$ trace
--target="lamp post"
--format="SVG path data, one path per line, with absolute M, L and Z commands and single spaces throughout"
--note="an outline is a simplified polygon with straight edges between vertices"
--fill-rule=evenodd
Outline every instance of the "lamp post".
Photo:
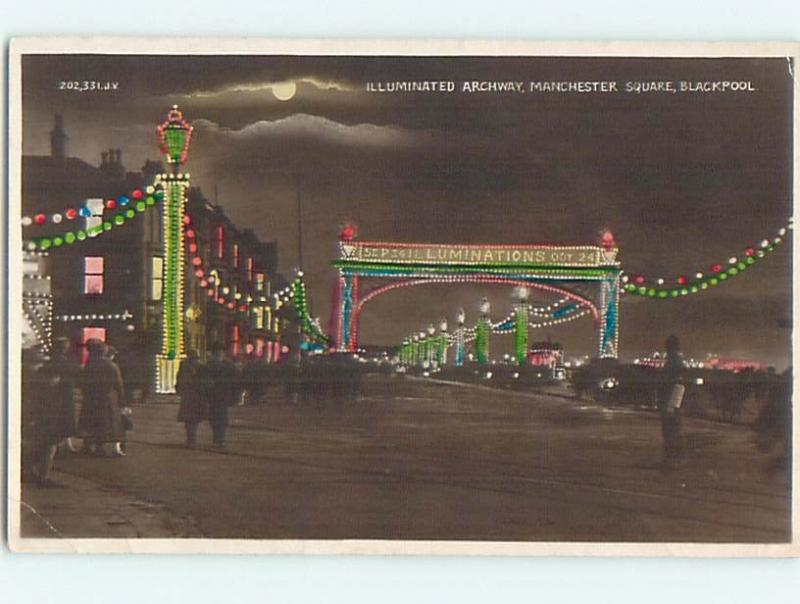
M 515 359 L 520 366 L 524 365 L 527 357 L 528 339 L 528 305 L 529 289 L 523 285 L 515 289 L 515 295 L 518 302 L 515 307 L 515 314 L 514 339 Z
M 464 309 L 460 308 L 456 314 L 456 319 L 457 327 L 455 333 L 456 356 L 455 361 L 455 365 L 459 367 L 463 366 L 465 355 L 465 339 L 464 335 L 465 313 Z
M 448 328 L 448 324 L 446 318 L 442 318 L 439 324 L 439 342 L 437 354 L 437 360 L 439 367 L 444 367 L 447 361 Z
M 427 333 L 427 337 L 426 358 L 430 366 L 432 367 L 434 363 L 435 359 L 436 339 L 434 337 L 436 330 L 435 326 L 431 323 L 426 329 Z
M 491 304 L 487 298 L 483 298 L 479 308 L 481 316 L 476 327 L 476 333 L 475 344 L 477 361 L 481 364 L 485 364 L 489 362 L 489 336 L 491 332 L 491 324 L 489 316 L 491 309 Z
M 177 105 L 173 105 L 165 121 L 157 127 L 160 148 L 172 170 L 160 176 L 161 185 L 164 190 L 163 221 L 163 268 L 164 292 L 162 306 L 162 328 L 161 351 L 156 357 L 156 391 L 160 393 L 174 393 L 179 364 L 185 355 L 184 344 L 184 225 L 186 194 L 190 185 L 189 174 L 179 172 L 180 166 L 186 163 L 193 128 L 184 118 Z
M 420 362 L 420 350 L 421 346 L 419 334 L 413 334 L 413 354 L 411 360 L 412 364 L 416 364 Z

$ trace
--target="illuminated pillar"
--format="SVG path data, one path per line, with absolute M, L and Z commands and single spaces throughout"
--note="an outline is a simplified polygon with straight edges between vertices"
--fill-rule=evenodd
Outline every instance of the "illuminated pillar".
M 438 345 L 438 339 L 434 337 L 436 330 L 433 324 L 431 324 L 427 327 L 426 350 L 426 359 L 430 367 L 433 366 L 436 356 L 436 349 Z
M 184 223 L 186 196 L 189 186 L 189 175 L 178 172 L 179 167 L 186 162 L 193 128 L 183 117 L 177 106 L 173 106 L 165 122 L 157 128 L 161 150 L 172 168 L 172 173 L 162 175 L 160 183 L 164 191 L 164 200 L 162 209 L 163 227 L 164 287 L 163 294 L 161 351 L 156 357 L 156 391 L 160 393 L 174 393 L 177 374 L 184 355 Z
M 489 338 L 492 328 L 489 316 L 491 306 L 489 300 L 484 298 L 480 306 L 481 316 L 476 327 L 475 347 L 476 351 L 476 359 L 479 364 L 485 364 L 489 362 Z
M 357 317 L 355 311 L 358 299 L 358 276 L 347 273 L 342 273 L 339 280 L 337 296 L 338 302 L 336 338 L 337 351 L 342 352 L 355 351 L 357 347 Z
M 465 313 L 462 307 L 457 313 L 456 319 L 457 323 L 457 328 L 455 332 L 455 365 L 459 367 L 463 366 L 465 354 L 465 337 L 464 333 Z
M 436 358 L 439 367 L 446 365 L 447 359 L 448 337 L 447 329 L 448 325 L 446 319 L 443 318 L 439 325 L 440 332 L 438 340 L 438 348 Z
M 528 298 L 529 292 L 527 287 L 517 287 L 516 292 L 518 303 L 515 307 L 514 326 L 514 341 L 515 359 L 520 366 L 524 365 L 527 357 L 528 341 Z
M 603 279 L 601 283 L 601 298 L 599 328 L 599 358 L 617 358 L 619 353 L 618 347 L 619 329 L 619 307 L 620 285 L 620 273 L 617 272 Z

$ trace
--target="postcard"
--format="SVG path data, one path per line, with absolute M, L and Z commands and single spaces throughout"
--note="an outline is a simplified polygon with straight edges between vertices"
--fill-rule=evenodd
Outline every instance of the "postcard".
M 798 554 L 793 370 L 798 351 L 793 335 L 794 209 L 798 185 L 796 45 L 206 39 L 19 38 L 10 54 L 8 368 L 9 543 L 25 552 L 773 556 Z

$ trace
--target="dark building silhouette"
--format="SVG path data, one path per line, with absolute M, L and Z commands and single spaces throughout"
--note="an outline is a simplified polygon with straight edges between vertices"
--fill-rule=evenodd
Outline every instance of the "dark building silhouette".
M 101 338 L 119 350 L 121 368 L 132 393 L 139 397 L 154 387 L 155 355 L 160 351 L 163 290 L 163 228 L 160 202 L 105 234 L 50 249 L 43 257 L 41 277 L 49 277 L 53 318 L 52 337 L 66 336 L 74 343 L 76 355 L 85 356 L 85 343 L 90 338 Z M 264 356 L 278 336 L 268 305 L 276 277 L 277 253 L 275 242 L 263 243 L 248 229 L 240 230 L 224 214 L 221 207 L 210 204 L 199 189 L 190 189 L 186 210 L 192 217 L 205 263 L 216 271 L 225 283 L 235 283 L 242 296 L 264 301 L 267 309 L 242 314 L 212 303 L 187 262 L 186 268 L 185 312 L 187 346 L 203 354 L 213 345 L 225 346 L 232 354 L 259 353 Z M 50 156 L 25 155 L 22 161 L 22 214 L 31 218 L 41 213 L 47 216 L 46 224 L 23 227 L 24 240 L 85 229 L 91 220 L 103 222 L 117 211 L 106 208 L 104 202 L 149 186 L 164 169 L 162 162 L 147 160 L 139 172 L 125 170 L 120 148 L 102 152 L 99 167 L 67 154 L 67 136 L 61 115 L 56 115 L 51 137 Z M 94 208 L 92 217 L 65 218 L 66 209 Z M 223 232 L 222 255 L 215 253 L 216 233 Z M 53 222 L 52 215 L 61 214 L 61 221 Z

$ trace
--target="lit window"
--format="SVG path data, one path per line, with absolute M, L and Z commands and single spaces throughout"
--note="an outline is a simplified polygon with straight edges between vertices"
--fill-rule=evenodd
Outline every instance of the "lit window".
M 84 366 L 88 359 L 88 351 L 86 345 L 89 340 L 94 339 L 106 342 L 106 328 L 100 327 L 83 327 L 81 335 L 81 361 Z
M 224 225 L 217 225 L 215 232 L 215 238 L 216 254 L 219 259 L 224 258 Z
M 104 200 L 100 198 L 94 198 L 86 200 L 86 207 L 91 215 L 86 217 L 85 223 L 85 227 L 89 236 L 92 237 L 96 236 L 98 232 L 91 230 L 95 227 L 99 227 L 102 223 L 103 219 Z
M 238 356 L 240 352 L 240 331 L 238 325 L 234 324 L 231 328 L 231 352 L 234 357 Z
M 264 273 L 256 273 L 256 289 L 260 292 L 264 290 L 265 277 Z
M 249 283 L 252 283 L 254 279 L 254 259 L 251 257 L 247 257 L 247 279 Z
M 98 295 L 103 293 L 104 289 L 104 257 L 100 257 L 88 256 L 84 258 L 84 294 L 89 295 Z
M 158 256 L 151 257 L 151 287 L 150 296 L 151 300 L 161 300 L 163 293 L 163 267 L 164 265 L 163 258 Z
M 263 329 L 264 323 L 264 311 L 262 307 L 253 307 L 253 313 L 254 319 L 253 326 L 257 329 Z
M 233 248 L 233 266 L 236 270 L 237 269 L 239 268 L 240 260 L 239 245 L 234 243 Z
M 263 357 L 264 353 L 265 343 L 264 338 L 256 338 L 255 353 L 257 357 Z

